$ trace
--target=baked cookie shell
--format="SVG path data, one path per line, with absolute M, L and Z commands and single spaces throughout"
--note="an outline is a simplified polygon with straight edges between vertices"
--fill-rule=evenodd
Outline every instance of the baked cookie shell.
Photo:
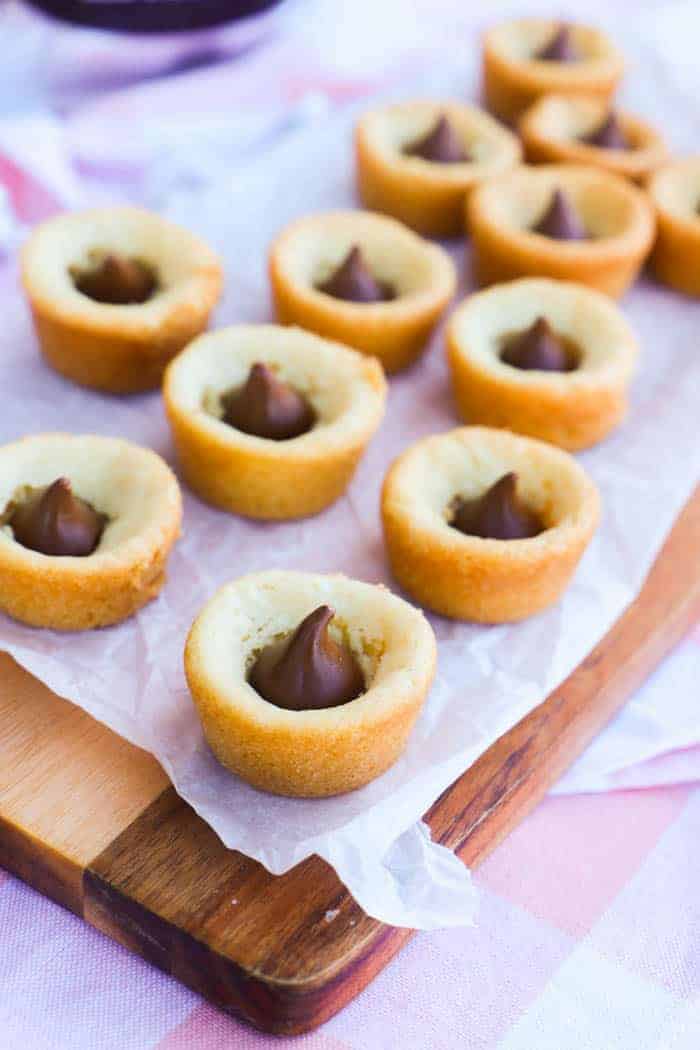
M 467 225 L 471 232 L 474 249 L 473 267 L 478 284 L 483 286 L 523 277 L 542 276 L 582 283 L 616 298 L 621 296 L 634 280 L 651 248 L 654 235 L 654 215 L 645 194 L 626 180 L 610 173 L 579 165 L 543 165 L 538 167 L 524 166 L 475 188 L 467 205 Z M 533 232 L 531 228 L 544 211 L 555 188 L 564 189 L 593 238 L 577 242 L 555 240 Z
M 270 570 L 244 577 L 223 587 L 203 609 L 190 631 L 185 651 L 185 672 L 207 741 L 221 764 L 261 790 L 297 797 L 322 797 L 354 790 L 385 772 L 399 757 L 429 689 L 435 670 L 436 648 L 433 632 L 420 612 L 384 588 L 339 576 Z M 369 688 L 363 695 L 347 704 L 323 710 L 292 711 L 276 707 L 260 697 L 245 679 L 257 652 L 276 637 L 287 634 L 319 604 L 329 604 L 336 612 L 335 620 L 362 665 Z
M 483 44 L 483 89 L 487 106 L 496 116 L 508 123 L 514 123 L 530 105 L 543 95 L 550 94 L 588 95 L 607 101 L 612 97 L 624 71 L 624 61 L 620 52 L 603 33 L 592 27 L 569 24 L 574 46 L 583 57 L 579 61 L 566 63 L 538 60 L 532 57 L 553 37 L 560 23 L 551 19 L 521 18 L 496 25 L 485 34 Z
M 270 248 L 269 273 L 277 318 L 283 324 L 294 324 L 378 358 L 387 372 L 391 373 L 408 366 L 424 351 L 434 327 L 455 291 L 456 275 L 451 258 L 441 247 L 428 243 L 398 221 L 372 212 L 343 211 L 320 214 L 298 220 L 279 234 Z M 359 245 L 371 271 L 380 279 L 391 283 L 400 294 L 395 300 L 369 304 L 359 304 L 338 299 L 318 291 L 316 287 L 341 261 L 355 243 Z
M 286 519 L 315 514 L 342 496 L 367 445 L 383 418 L 387 386 L 380 363 L 348 348 L 296 328 L 271 325 L 239 325 L 209 333 L 194 341 L 168 368 L 164 384 L 165 406 L 182 470 L 189 486 L 205 501 L 233 513 L 261 519 Z M 308 397 L 316 416 L 316 425 L 308 432 L 290 440 L 273 441 L 246 434 L 221 421 L 221 395 L 243 384 L 252 365 L 259 361 L 273 367 L 280 378 Z
M 3 511 L 23 486 L 42 487 L 65 475 L 71 479 L 76 493 L 110 519 L 94 554 L 87 557 L 53 557 L 40 554 L 15 543 L 10 526 L 0 527 L 0 608 L 12 617 L 31 626 L 75 631 L 110 625 L 125 620 L 159 593 L 164 583 L 167 558 L 179 534 L 182 513 L 180 492 L 176 479 L 162 459 L 149 450 L 118 439 L 57 433 L 32 436 L 0 448 L 0 507 Z
M 521 147 L 516 137 L 486 113 L 475 107 L 454 103 L 420 100 L 396 104 L 369 112 L 360 119 L 355 130 L 356 177 L 359 195 L 365 207 L 394 217 L 422 235 L 436 237 L 456 237 L 463 233 L 463 209 L 465 197 L 476 183 L 511 168 L 521 160 Z M 443 114 L 467 149 L 474 150 L 475 158 L 464 163 L 439 164 L 403 154 L 402 150 L 427 132 Z
M 572 452 L 597 444 L 624 419 L 627 409 L 627 392 L 637 359 L 637 342 L 628 324 L 614 304 L 604 295 L 574 283 L 532 278 L 510 282 L 471 296 L 451 315 L 447 331 L 447 354 L 458 412 L 464 422 L 502 428 L 553 443 Z M 562 373 L 520 370 L 499 360 L 504 337 L 524 331 L 543 315 L 558 334 L 570 340 L 581 354 L 576 370 Z
M 519 621 L 553 604 L 565 589 L 597 525 L 601 506 L 595 485 L 569 454 L 548 444 L 501 430 L 472 426 L 425 438 L 408 449 L 392 464 L 383 484 L 381 507 L 385 540 L 394 577 L 412 598 L 441 615 L 457 619 L 488 623 Z M 525 540 L 499 541 L 465 535 L 447 524 L 446 509 L 455 495 L 478 496 L 510 470 L 518 474 L 518 488 L 525 501 L 549 527 L 539 535 Z
M 668 153 L 663 137 L 652 125 L 640 118 L 626 112 L 616 111 L 617 120 L 630 148 L 622 150 L 603 148 L 583 142 L 580 137 L 595 131 L 607 117 L 609 110 L 607 102 L 588 97 L 546 96 L 537 101 L 521 118 L 519 129 L 528 162 L 535 164 L 543 163 L 588 164 L 640 182 L 664 163 Z
M 167 362 L 205 327 L 222 289 L 222 268 L 216 256 L 198 237 L 152 213 L 135 207 L 121 206 L 59 215 L 38 226 L 25 245 L 22 256 L 22 277 L 43 356 L 56 371 L 80 385 L 121 395 L 157 388 Z M 76 290 L 69 269 L 87 266 L 93 253 L 115 252 L 144 260 L 155 269 L 163 286 L 143 304 L 115 305 L 98 302 Z
M 676 290 L 693 297 L 700 297 L 700 217 L 697 210 L 700 202 L 700 157 L 693 157 L 671 163 L 652 176 L 648 183 L 649 195 L 656 212 L 657 236 L 651 257 L 651 268 L 658 279 Z

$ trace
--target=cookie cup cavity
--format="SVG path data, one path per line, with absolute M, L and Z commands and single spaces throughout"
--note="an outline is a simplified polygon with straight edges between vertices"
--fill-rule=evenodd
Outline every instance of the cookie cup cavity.
M 411 447 L 394 462 L 385 479 L 382 494 L 382 523 L 391 566 L 398 583 L 419 603 L 446 617 L 488 623 L 522 620 L 554 603 L 565 589 L 597 525 L 599 516 L 599 495 L 593 483 L 569 454 L 541 441 L 483 427 L 465 427 L 424 439 Z M 503 541 L 466 536 L 448 524 L 449 508 L 455 497 L 477 498 L 506 473 L 517 472 L 519 494 L 547 526 L 545 531 L 530 539 Z
M 539 60 L 534 57 L 553 37 L 561 23 L 550 19 L 534 18 L 520 18 L 497 25 L 485 34 L 483 45 L 483 89 L 488 108 L 501 119 L 509 123 L 515 122 L 524 110 L 540 97 L 547 94 L 591 95 L 604 101 L 611 98 L 624 71 L 624 62 L 621 54 L 605 34 L 594 28 L 582 25 L 569 25 L 573 45 L 580 56 L 578 61 L 568 63 Z
M 627 391 L 637 359 L 637 341 L 621 312 L 606 296 L 574 283 L 532 278 L 499 285 L 468 298 L 451 316 L 447 332 L 447 352 L 457 409 L 464 422 L 503 428 L 547 441 L 572 451 L 583 449 L 603 439 L 625 416 L 627 409 Z M 577 367 L 568 373 L 517 369 L 500 360 L 507 339 L 526 331 L 540 317 L 544 317 L 558 334 L 576 349 Z
M 170 364 L 164 382 L 165 405 L 182 470 L 189 486 L 205 501 L 230 512 L 262 519 L 285 519 L 315 514 L 344 493 L 366 446 L 381 422 L 385 407 L 386 383 L 380 363 L 341 345 L 296 328 L 271 325 L 240 325 L 218 330 L 197 339 Z M 317 419 L 312 429 L 298 437 L 280 442 L 247 434 L 223 422 L 222 395 L 244 385 L 252 365 L 259 362 L 270 366 L 279 377 L 308 399 Z
M 32 436 L 0 448 L 0 510 L 4 518 L 12 502 L 21 499 L 26 489 L 44 487 L 63 475 L 71 480 L 74 493 L 109 519 L 95 553 L 86 557 L 53 557 L 34 552 L 15 541 L 9 523 L 0 527 L 0 608 L 14 618 L 32 626 L 66 630 L 81 630 L 114 624 L 129 617 L 158 594 L 164 583 L 167 558 L 180 532 L 181 498 L 177 481 L 165 462 L 151 451 L 121 440 L 90 435 L 78 436 L 57 433 Z
M 366 207 L 393 216 L 424 236 L 453 237 L 463 234 L 463 202 L 473 186 L 484 179 L 508 170 L 521 160 L 521 147 L 516 137 L 484 111 L 468 105 L 421 100 L 390 105 L 367 113 L 358 122 L 355 133 L 357 191 Z M 472 160 L 462 163 L 439 164 L 405 154 L 404 149 L 427 133 L 444 114 Z
M 651 177 L 648 187 L 651 200 L 656 212 L 657 226 L 657 237 L 651 257 L 651 266 L 658 279 L 673 288 L 689 296 L 700 297 L 700 178 L 700 157 L 693 157 L 671 163 Z
M 583 283 L 613 297 L 620 297 L 636 277 L 651 247 L 654 234 L 654 215 L 645 194 L 628 181 L 608 172 L 575 165 L 544 165 L 536 167 L 524 166 L 475 188 L 467 204 L 467 225 L 471 232 L 474 249 L 474 270 L 478 284 L 487 285 L 526 276 L 543 276 Z M 565 192 L 580 216 L 590 236 L 584 241 L 564 241 L 550 238 L 532 231 L 557 188 Z
M 522 117 L 519 128 L 527 160 L 532 163 L 563 163 L 586 164 L 603 169 L 639 182 L 663 164 L 667 156 L 667 149 L 662 136 L 654 127 L 642 119 L 625 112 L 616 111 L 617 120 L 630 148 L 624 149 L 609 149 L 582 142 L 581 138 L 595 131 L 607 117 L 609 111 L 608 102 L 596 98 L 556 96 L 547 96 L 535 103 Z
M 28 239 L 22 254 L 22 276 L 42 354 L 55 371 L 84 386 L 122 395 L 158 387 L 166 363 L 205 327 L 222 288 L 222 269 L 217 257 L 199 238 L 155 214 L 137 208 L 120 206 L 59 215 L 40 225 Z M 95 301 L 75 288 L 72 273 L 88 268 L 110 253 L 137 259 L 155 270 L 159 284 L 154 295 L 142 304 L 116 305 Z
M 449 255 L 440 247 L 427 242 L 396 220 L 372 212 L 349 211 L 320 214 L 298 220 L 282 232 L 272 244 L 269 257 L 269 271 L 277 317 L 283 324 L 295 324 L 332 339 L 336 339 L 379 359 L 387 372 L 394 372 L 409 365 L 422 353 L 433 330 L 456 287 L 455 269 Z M 375 278 L 390 283 L 396 290 L 398 297 L 390 301 L 368 304 L 347 302 L 319 291 L 316 286 L 324 281 L 343 260 L 353 245 L 359 246 Z
M 185 673 L 208 742 L 219 762 L 257 788 L 278 794 L 303 797 L 326 797 L 359 788 L 386 771 L 400 756 L 432 682 L 437 651 L 432 630 L 420 612 L 385 588 L 337 576 L 272 570 L 246 576 L 223 587 L 205 607 L 191 629 L 185 649 Z M 367 686 L 366 692 L 348 704 L 321 710 L 293 711 L 279 708 L 263 699 L 246 680 L 258 652 L 273 641 L 292 632 L 303 618 L 323 603 L 336 610 L 332 629 L 339 631 L 360 662 Z

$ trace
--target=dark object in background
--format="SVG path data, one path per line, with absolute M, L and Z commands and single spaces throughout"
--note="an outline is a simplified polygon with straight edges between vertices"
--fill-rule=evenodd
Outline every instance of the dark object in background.
M 283 0 L 27 0 L 30 4 L 57 19 L 95 28 L 135 33 L 166 33 L 201 29 L 252 16 L 279 5 Z

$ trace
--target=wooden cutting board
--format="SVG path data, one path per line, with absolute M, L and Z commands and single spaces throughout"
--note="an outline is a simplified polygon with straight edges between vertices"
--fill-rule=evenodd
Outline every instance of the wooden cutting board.
M 212 830 L 178 797 L 155 759 L 123 741 L 69 702 L 52 694 L 4 654 L 0 658 L 0 864 L 119 942 L 165 970 L 225 1010 L 267 1031 L 289 1034 L 310 1030 L 344 1006 L 380 971 L 411 934 L 410 930 L 389 927 L 366 916 L 324 862 L 313 856 L 282 877 L 273 877 L 254 861 L 224 848 Z M 681 514 L 638 599 L 590 655 L 550 697 L 497 742 L 438 799 L 427 815 L 434 838 L 458 852 L 468 865 L 476 866 L 530 809 L 700 615 L 700 488 Z

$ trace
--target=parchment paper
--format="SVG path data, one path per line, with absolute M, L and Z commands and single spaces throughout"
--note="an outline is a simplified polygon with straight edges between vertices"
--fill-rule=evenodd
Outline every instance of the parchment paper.
M 225 841 L 279 874 L 315 851 L 329 861 L 365 910 L 384 921 L 423 928 L 470 923 L 475 897 L 467 871 L 450 852 L 432 843 L 420 819 L 427 807 L 481 752 L 548 694 L 585 656 L 635 596 L 669 528 L 700 475 L 700 443 L 697 436 L 700 378 L 697 332 L 700 307 L 643 279 L 622 304 L 640 338 L 642 353 L 628 422 L 601 446 L 579 457 L 602 489 L 605 519 L 562 602 L 519 626 L 478 627 L 431 618 L 440 644 L 436 682 L 404 755 L 390 772 L 358 793 L 323 801 L 284 800 L 258 793 L 221 769 L 206 748 L 184 681 L 181 650 L 192 619 L 218 586 L 241 573 L 275 566 L 337 572 L 390 585 L 377 509 L 381 480 L 390 461 L 413 440 L 456 425 L 439 331 L 422 364 L 392 380 L 387 416 L 345 497 L 316 519 L 278 524 L 248 523 L 207 507 L 186 492 L 184 534 L 172 557 L 167 585 L 159 599 L 123 626 L 75 636 L 32 630 L 0 617 L 0 645 L 60 695 L 70 698 L 123 736 L 155 753 L 180 793 Z M 163 210 L 205 235 L 225 256 L 228 289 L 216 323 L 270 319 L 265 273 L 265 247 L 280 226 L 299 214 L 353 204 L 350 132 L 352 112 L 298 130 L 233 174 L 207 169 L 198 181 L 171 182 Z M 172 447 L 158 395 L 118 400 L 78 389 L 52 373 L 39 358 L 26 309 L 15 286 L 4 287 L 0 352 L 4 393 L 0 440 L 51 429 L 121 435 L 152 447 L 172 463 Z M 653 118 L 679 128 L 677 95 L 670 89 L 655 96 Z M 444 77 L 406 86 L 405 96 L 430 89 L 464 95 L 464 82 Z M 163 158 L 164 166 L 177 169 L 177 153 Z M 459 296 L 470 286 L 467 265 Z M 163 186 L 162 171 L 154 173 L 154 186 Z M 452 249 L 462 269 L 462 247 Z

